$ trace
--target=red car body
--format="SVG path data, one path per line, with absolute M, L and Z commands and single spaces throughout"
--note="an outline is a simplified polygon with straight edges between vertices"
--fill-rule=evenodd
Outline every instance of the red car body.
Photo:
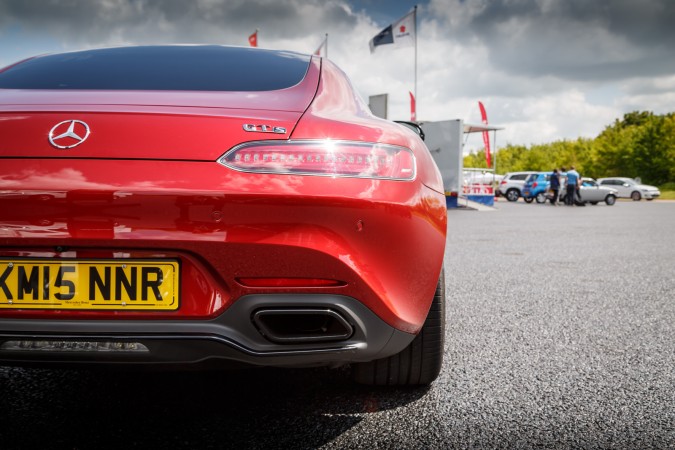
M 416 134 L 398 124 L 374 117 L 356 94 L 346 76 L 330 60 L 306 56 L 306 71 L 298 84 L 280 89 L 256 91 L 211 91 L 131 89 L 10 88 L 0 86 L 0 362 L 15 364 L 52 362 L 167 363 L 185 364 L 220 360 L 262 365 L 293 366 L 366 362 L 388 357 L 405 349 L 423 327 L 439 282 L 446 240 L 446 212 L 441 177 L 427 149 Z M 311 172 L 255 170 L 235 164 L 235 149 L 247 144 L 289 145 L 319 141 L 353 145 L 385 145 L 411 153 L 413 173 L 406 179 Z M 155 309 L 142 304 L 172 278 L 173 306 Z M 104 295 L 98 307 L 87 303 L 85 289 L 94 297 Z M 133 289 L 138 298 L 115 302 L 114 295 L 130 296 Z M 66 134 L 70 126 L 77 138 L 61 137 L 57 145 L 55 134 Z M 36 60 L 29 60 L 3 70 L 1 76 Z M 78 304 L 69 304 L 67 297 L 77 291 Z M 215 46 L 214 51 L 228 53 L 233 48 Z M 89 267 L 88 281 L 78 275 Z

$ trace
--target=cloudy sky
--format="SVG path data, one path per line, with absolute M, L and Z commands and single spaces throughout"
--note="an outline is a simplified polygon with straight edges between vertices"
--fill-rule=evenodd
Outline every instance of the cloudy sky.
M 257 28 L 260 47 L 313 53 L 328 33 L 328 58 L 338 64 L 351 78 L 361 95 L 389 94 L 389 119 L 409 119 L 409 91 L 414 91 L 414 47 L 381 46 L 371 55 L 368 43 L 373 36 L 418 5 L 417 93 L 418 120 L 462 119 L 467 122 L 481 123 L 477 101 L 485 103 L 490 123 L 506 128 L 497 135 L 497 145 L 514 144 L 529 145 L 557 140 L 596 136 L 603 128 L 628 111 L 647 110 L 658 113 L 675 112 L 675 0 L 443 0 L 407 1 L 395 0 L 0 0 L 0 67 L 32 55 L 104 46 L 174 43 L 213 43 L 248 46 L 247 37 Z M 480 136 L 470 137 L 466 148 L 482 147 Z

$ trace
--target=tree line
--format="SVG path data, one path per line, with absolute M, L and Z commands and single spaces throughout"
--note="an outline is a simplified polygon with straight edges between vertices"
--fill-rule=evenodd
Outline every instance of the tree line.
M 651 112 L 636 112 L 626 113 L 623 118 L 608 126 L 595 139 L 581 138 L 572 141 L 563 140 L 541 145 L 524 146 L 510 145 L 499 149 L 496 158 L 496 172 L 500 174 L 517 171 L 549 171 L 555 168 L 575 166 L 582 175 L 596 178 L 609 176 L 640 177 L 644 183 L 660 186 L 669 183 L 675 182 L 675 113 L 656 115 Z M 484 149 L 468 155 L 464 158 L 464 167 L 486 168 Z

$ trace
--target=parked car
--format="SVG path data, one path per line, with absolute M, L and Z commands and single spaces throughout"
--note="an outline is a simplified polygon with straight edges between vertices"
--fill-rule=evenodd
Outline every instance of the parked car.
M 498 191 L 499 195 L 505 196 L 508 201 L 515 202 L 522 196 L 522 189 L 528 176 L 535 173 L 534 171 L 526 171 L 522 172 L 514 172 L 506 173 L 500 183 Z
M 639 201 L 643 198 L 650 201 L 660 196 L 660 191 L 657 187 L 643 184 L 634 179 L 623 177 L 612 177 L 610 178 L 601 178 L 597 180 L 599 185 L 616 189 L 620 198 L 630 198 L 634 201 Z
M 407 127 L 373 116 L 343 72 L 328 59 L 293 52 L 212 45 L 108 48 L 34 57 L 0 70 L 0 181 L 0 364 L 235 365 L 299 367 L 351 365 L 356 382 L 381 385 L 424 385 L 433 382 L 441 368 L 445 330 L 444 265 L 447 213 L 441 175 L 422 139 Z
M 544 203 L 546 200 L 546 193 L 550 184 L 550 178 L 553 172 L 539 172 L 537 173 L 533 173 L 528 176 L 522 188 L 522 196 L 525 202 L 530 203 L 534 200 L 538 203 Z
M 618 190 L 604 186 L 599 186 L 597 182 L 592 178 L 584 177 L 582 180 L 582 184 L 579 191 L 581 204 L 589 203 L 592 205 L 596 205 L 600 202 L 604 202 L 610 206 L 615 204 L 618 193 Z

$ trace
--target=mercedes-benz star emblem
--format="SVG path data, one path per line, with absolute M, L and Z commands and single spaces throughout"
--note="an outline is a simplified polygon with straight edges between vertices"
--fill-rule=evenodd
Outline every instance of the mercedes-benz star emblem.
M 85 122 L 78 120 L 67 120 L 57 124 L 50 130 L 49 137 L 49 142 L 55 147 L 61 149 L 67 149 L 72 148 L 80 144 L 86 140 L 90 133 L 89 127 Z

